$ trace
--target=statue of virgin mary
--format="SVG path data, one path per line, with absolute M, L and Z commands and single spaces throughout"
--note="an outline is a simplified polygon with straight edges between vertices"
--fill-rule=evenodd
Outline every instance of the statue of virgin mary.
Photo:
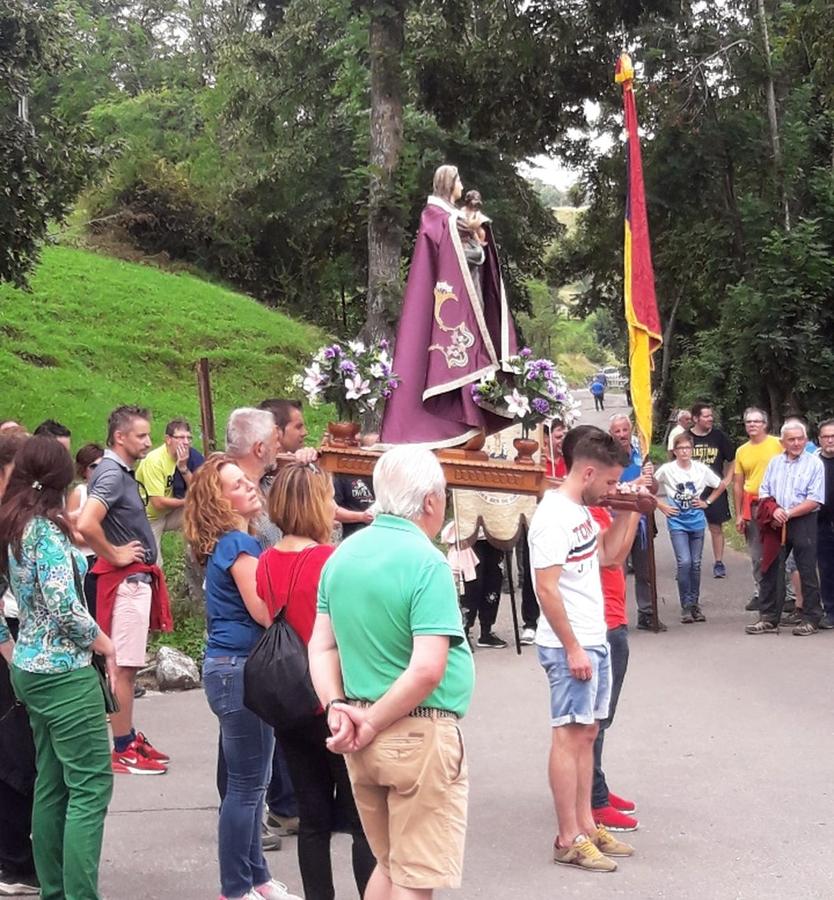
M 482 377 L 502 371 L 506 359 L 517 352 L 516 336 L 506 299 L 490 220 L 480 214 L 474 219 L 467 219 L 456 205 L 464 190 L 456 167 L 444 164 L 434 174 L 433 192 L 422 212 L 397 332 L 393 367 L 402 381 L 386 405 L 381 432 L 381 442 L 390 444 L 415 443 L 438 449 L 462 444 L 482 431 L 489 434 L 508 426 L 508 420 L 475 404 L 470 390 Z

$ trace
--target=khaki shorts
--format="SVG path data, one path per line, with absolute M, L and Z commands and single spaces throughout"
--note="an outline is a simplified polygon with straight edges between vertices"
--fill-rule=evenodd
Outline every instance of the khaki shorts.
M 111 638 L 114 644 L 117 665 L 125 667 L 145 667 L 151 603 L 151 586 L 147 583 L 122 581 L 116 592 L 111 627 Z
M 345 756 L 356 803 L 367 839 L 380 867 L 396 886 L 419 889 L 458 888 L 461 883 L 467 817 L 468 769 L 462 736 L 456 719 L 404 717 L 379 734 L 369 747 Z

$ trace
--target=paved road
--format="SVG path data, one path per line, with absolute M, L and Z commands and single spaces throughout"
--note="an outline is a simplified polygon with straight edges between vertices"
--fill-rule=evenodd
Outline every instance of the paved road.
M 750 615 L 742 611 L 750 588 L 747 559 L 728 550 L 728 579 L 704 579 L 703 600 L 707 624 L 682 626 L 678 621 L 671 552 L 666 533 L 656 539 L 662 616 L 670 627 L 666 634 L 632 633 L 631 663 L 618 715 L 606 744 L 606 767 L 613 790 L 638 800 L 641 829 L 631 837 L 639 853 L 610 875 L 590 874 L 555 866 L 549 861 L 554 821 L 545 768 L 549 737 L 546 684 L 531 647 L 519 659 L 511 649 L 477 651 L 477 692 L 465 725 L 471 774 L 470 820 L 463 889 L 443 896 L 492 900 L 549 900 L 554 897 L 781 900 L 834 897 L 834 871 L 829 824 L 834 825 L 834 779 L 832 775 L 834 708 L 823 687 L 831 679 L 834 631 L 799 639 L 784 631 L 778 636 L 747 637 L 742 630 Z M 105 842 L 101 884 L 107 900 L 202 900 L 218 895 L 215 848 L 216 796 L 213 785 L 216 726 L 200 691 L 153 696 L 138 702 L 138 724 L 174 757 L 169 774 L 161 778 L 118 778 Z M 273 873 L 301 893 L 293 839 L 280 852 L 268 854 Z M 334 838 L 338 898 L 357 897 L 350 878 L 348 838 Z M 497 630 L 509 638 L 512 627 L 505 604 Z M 607 420 L 607 414 L 586 414 L 585 421 Z M 709 571 L 712 559 L 709 547 L 704 554 Z M 623 399 L 610 395 L 609 409 Z

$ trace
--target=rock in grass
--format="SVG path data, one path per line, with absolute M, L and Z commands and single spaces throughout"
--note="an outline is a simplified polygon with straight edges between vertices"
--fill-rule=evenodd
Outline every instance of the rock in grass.
M 201 682 L 198 668 L 194 660 L 184 653 L 172 647 L 162 645 L 157 652 L 156 659 L 156 678 L 159 689 L 163 691 L 182 690 L 187 690 L 199 687 Z

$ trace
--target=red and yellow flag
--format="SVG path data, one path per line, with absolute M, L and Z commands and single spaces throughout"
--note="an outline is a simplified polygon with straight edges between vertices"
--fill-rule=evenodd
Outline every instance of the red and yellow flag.
M 653 428 L 651 373 L 654 367 L 652 357 L 662 343 L 660 321 L 657 306 L 645 198 L 641 155 L 638 132 L 637 113 L 633 87 L 634 73 L 632 62 L 628 54 L 622 53 L 617 63 L 614 81 L 623 85 L 625 124 L 627 139 L 627 194 L 625 219 L 624 266 L 624 291 L 625 313 L 629 337 L 630 388 L 636 426 L 644 458 L 648 452 Z

